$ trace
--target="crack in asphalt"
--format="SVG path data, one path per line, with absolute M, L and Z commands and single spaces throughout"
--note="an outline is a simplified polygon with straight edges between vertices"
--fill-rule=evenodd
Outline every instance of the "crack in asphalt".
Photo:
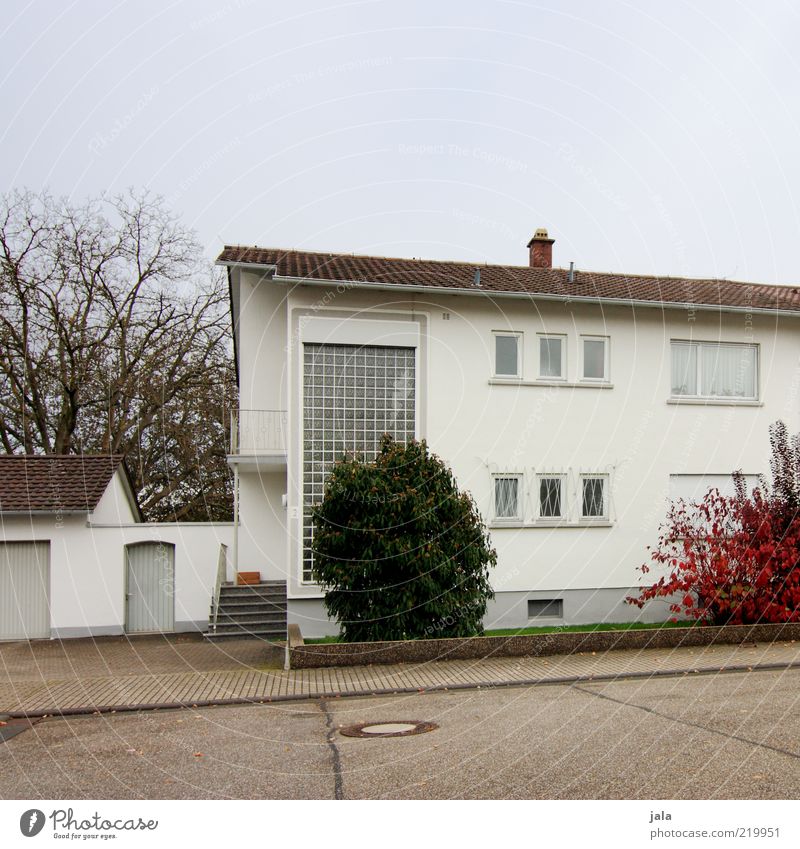
M 800 754 L 762 741 L 755 740 L 736 734 L 730 733 L 689 720 L 676 717 L 647 706 L 615 698 L 606 694 L 586 689 L 577 685 L 572 685 L 570 689 L 621 705 L 637 709 L 655 716 L 669 720 L 685 726 L 708 732 L 722 737 L 765 749 L 777 753 L 785 755 L 796 760 L 800 760 Z
M 331 753 L 334 778 L 334 798 L 339 801 L 344 799 L 342 772 L 341 765 L 341 759 L 339 751 L 335 741 L 336 730 L 333 722 L 333 718 L 324 699 L 319 699 L 318 704 L 324 715 L 327 729 L 326 741 Z

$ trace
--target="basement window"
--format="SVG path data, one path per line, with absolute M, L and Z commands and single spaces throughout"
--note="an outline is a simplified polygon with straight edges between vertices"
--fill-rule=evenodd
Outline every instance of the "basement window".
M 563 599 L 537 599 L 535 600 L 528 600 L 528 619 L 541 618 L 563 618 Z

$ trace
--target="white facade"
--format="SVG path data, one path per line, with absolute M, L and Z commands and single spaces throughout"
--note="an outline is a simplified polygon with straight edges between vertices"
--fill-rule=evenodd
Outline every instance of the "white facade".
M 488 524 L 499 559 L 491 579 L 497 595 L 486 620 L 487 627 L 542 625 L 535 615 L 542 610 L 564 622 L 622 621 L 642 614 L 621 602 L 640 582 L 637 567 L 647 560 L 647 546 L 655 544 L 668 498 L 725 481 L 737 468 L 752 476 L 769 471 L 768 425 L 783 418 L 791 432 L 799 430 L 800 353 L 798 317 L 745 311 L 585 302 L 579 300 L 409 290 L 280 280 L 265 269 L 230 268 L 242 409 L 285 411 L 285 432 L 269 453 L 254 445 L 231 459 L 240 476 L 240 570 L 260 569 L 264 578 L 288 580 L 290 617 L 309 637 L 336 631 L 325 618 L 318 588 L 302 581 L 303 346 L 307 343 L 407 346 L 415 349 L 416 434 L 452 467 L 461 487 L 470 490 Z M 737 345 L 752 385 L 752 398 L 673 396 L 674 361 L 684 363 L 674 345 L 693 341 L 710 343 L 706 359 L 719 343 Z M 495 477 L 516 479 L 516 515 L 496 518 Z M 542 516 L 542 477 L 559 481 L 561 517 Z M 496 336 L 517 337 L 518 367 L 496 360 Z M 585 519 L 584 479 L 601 480 L 602 506 Z M 644 618 L 663 619 L 665 609 L 650 606 Z M 561 349 L 559 363 L 542 361 L 546 353 Z M 527 602 L 562 601 L 561 608 Z M 553 349 L 541 340 L 558 339 Z
M 118 468 L 93 512 L 87 513 L 12 515 L 0 513 L 0 543 L 40 542 L 49 545 L 49 636 L 56 638 L 126 634 L 127 546 L 147 542 L 174 546 L 174 631 L 205 631 L 216 581 L 221 543 L 231 547 L 233 535 L 233 523 L 140 523 L 132 506 L 122 471 Z

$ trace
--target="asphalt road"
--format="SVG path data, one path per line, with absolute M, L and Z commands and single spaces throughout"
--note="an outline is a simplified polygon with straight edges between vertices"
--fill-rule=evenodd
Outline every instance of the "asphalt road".
M 104 799 L 125 798 L 639 798 L 800 798 L 800 670 L 596 683 L 284 703 L 280 704 L 44 720 L 0 745 L 0 798 Z M 356 722 L 423 720 L 439 724 L 437 731 L 403 738 L 358 739 L 341 736 L 337 727 Z

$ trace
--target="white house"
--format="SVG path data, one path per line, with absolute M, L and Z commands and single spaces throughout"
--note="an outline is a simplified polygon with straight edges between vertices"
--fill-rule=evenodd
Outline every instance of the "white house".
M 219 259 L 229 273 L 241 407 L 230 461 L 236 473 L 241 528 L 234 544 L 238 568 L 288 582 L 289 618 L 311 636 L 335 631 L 324 612 L 319 588 L 311 582 L 308 505 L 321 496 L 327 469 L 344 448 L 370 453 L 385 430 L 400 438 L 422 437 L 453 469 L 461 486 L 471 491 L 489 525 L 499 562 L 492 578 L 496 596 L 486 619 L 487 627 L 628 620 L 643 614 L 623 602 L 641 580 L 637 569 L 656 540 L 668 497 L 698 494 L 711 485 L 728 486 L 733 469 L 754 475 L 768 470 L 768 425 L 781 417 L 794 432 L 799 429 L 800 289 L 755 284 L 589 272 L 551 267 L 552 239 L 540 229 L 529 243 L 529 264 L 505 266 L 226 246 Z M 647 607 L 644 617 L 664 618 L 664 608 Z
M 212 595 L 227 566 L 223 553 L 234 537 L 232 523 L 143 523 L 121 456 L 56 456 L 0 455 L 0 640 L 90 636 L 182 631 L 207 631 Z

